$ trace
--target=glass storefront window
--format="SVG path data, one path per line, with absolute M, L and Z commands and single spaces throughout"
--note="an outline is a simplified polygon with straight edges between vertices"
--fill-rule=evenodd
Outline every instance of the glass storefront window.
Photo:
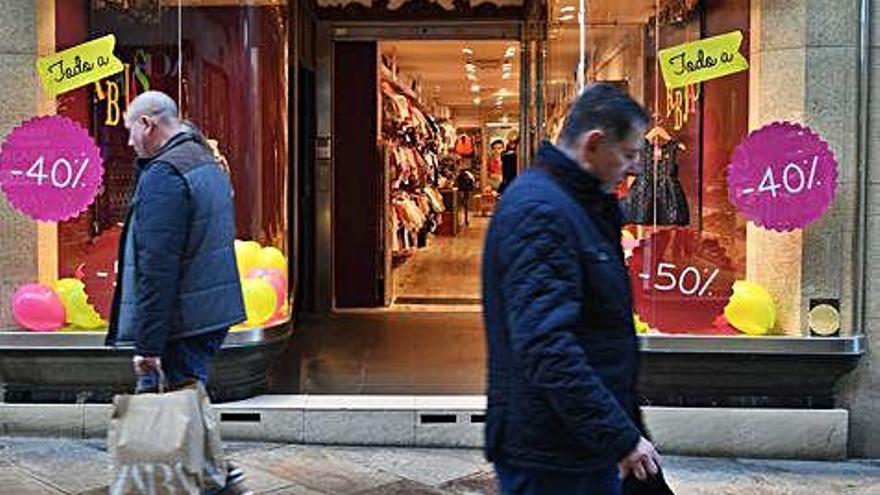
M 57 259 L 57 268 L 41 275 L 40 283 L 60 294 L 66 317 L 53 331 L 105 331 L 112 301 L 118 244 L 134 183 L 133 154 L 123 122 L 128 103 L 143 91 L 159 89 L 178 101 L 182 119 L 201 131 L 234 186 L 236 217 L 236 253 L 243 281 L 256 280 L 242 284 L 250 321 L 243 329 L 280 323 L 289 319 L 292 282 L 289 241 L 288 66 L 288 17 L 286 1 L 159 0 L 134 2 L 121 0 L 83 0 L 56 3 L 55 50 L 61 51 L 107 35 L 115 36 L 114 56 L 124 64 L 122 72 L 57 96 L 53 104 L 58 115 L 72 120 L 87 131 L 102 152 L 104 173 L 100 192 L 92 204 L 75 218 L 57 223 L 57 234 L 40 235 L 37 248 L 39 266 Z M 0 314 L 0 329 L 16 331 L 27 325 L 8 305 Z M 36 272 L 27 280 L 24 276 L 15 283 L 36 282 Z M 14 235 L 4 220 L 2 236 Z M 6 252 L 4 256 L 10 259 L 27 255 Z M 20 287 L 4 287 L 10 294 Z
M 608 82 L 625 90 L 645 106 L 652 118 L 645 141 L 642 170 L 634 171 L 617 192 L 627 212 L 623 240 L 631 279 L 637 327 L 641 332 L 660 335 L 751 336 L 832 336 L 848 334 L 841 326 L 841 307 L 849 305 L 843 285 L 824 291 L 825 297 L 809 281 L 810 263 L 834 267 L 838 273 L 852 271 L 843 258 L 822 250 L 823 259 L 806 260 L 805 252 L 817 253 L 807 229 L 820 229 L 845 236 L 847 218 L 823 210 L 817 223 L 799 222 L 783 210 L 813 208 L 834 194 L 821 195 L 816 165 L 824 150 L 812 155 L 806 144 L 755 145 L 750 133 L 772 123 L 759 120 L 764 113 L 750 98 L 750 84 L 762 77 L 761 65 L 748 66 L 752 21 L 748 0 L 724 0 L 715 2 L 647 0 L 633 2 L 554 0 L 548 6 L 544 132 L 546 139 L 556 140 L 571 101 L 586 83 Z M 766 131 L 768 135 L 810 138 L 811 131 L 796 121 Z M 744 186 L 735 162 L 747 159 L 763 172 Z M 805 148 L 788 150 L 800 159 L 772 164 L 773 156 L 783 156 L 776 147 Z M 683 85 L 670 78 L 677 73 L 681 78 L 704 72 L 708 78 Z M 789 223 L 772 226 L 768 217 L 786 217 Z M 723 74 L 716 69 L 741 63 L 741 68 Z M 712 39 L 715 45 L 687 45 Z M 673 75 L 660 70 L 665 62 Z

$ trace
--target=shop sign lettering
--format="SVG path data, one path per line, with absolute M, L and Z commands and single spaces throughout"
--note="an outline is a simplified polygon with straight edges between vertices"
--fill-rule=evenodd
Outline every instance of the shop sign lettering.
M 664 49 L 659 52 L 661 70 L 667 88 L 671 89 L 699 83 L 744 71 L 749 68 L 748 62 L 739 51 L 744 36 L 740 30 L 729 33 Z
M 786 122 L 775 122 L 753 132 L 735 149 L 731 163 L 728 168 L 728 183 L 730 200 L 747 218 L 756 224 L 772 230 L 787 231 L 802 228 L 819 219 L 830 206 L 836 194 L 837 162 L 828 144 L 810 129 L 799 124 Z
M 8 200 L 15 208 L 37 220 L 46 221 L 60 221 L 75 217 L 93 202 L 101 187 L 103 174 L 102 160 L 100 151 L 87 131 L 69 118 L 58 116 L 45 116 L 31 119 L 21 124 L 8 135 L 0 150 L 0 187 Z
M 150 54 L 139 48 L 134 55 L 132 63 L 123 63 L 123 72 L 116 77 L 94 82 L 94 92 L 96 101 L 104 103 L 103 125 L 110 127 L 121 125 L 123 115 L 129 104 L 137 95 L 150 90 L 152 85 L 151 80 L 152 75 L 162 78 L 176 78 L 180 70 L 179 63 L 164 53 Z
M 122 71 L 123 67 L 122 62 L 114 56 L 113 51 L 116 43 L 115 36 L 111 34 L 105 36 L 37 60 L 37 70 L 46 93 L 54 96 L 89 84 Z

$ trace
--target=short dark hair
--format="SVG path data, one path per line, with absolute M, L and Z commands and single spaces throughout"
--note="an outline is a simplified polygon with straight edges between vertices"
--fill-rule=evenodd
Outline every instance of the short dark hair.
M 496 144 L 500 144 L 501 146 L 505 146 L 505 144 L 503 140 L 499 139 L 495 139 L 490 143 L 490 147 L 494 147 Z
M 597 129 L 602 130 L 610 135 L 614 141 L 622 141 L 636 126 L 647 126 L 650 121 L 650 117 L 642 106 L 625 92 L 610 84 L 604 83 L 598 83 L 587 86 L 574 103 L 566 118 L 560 137 L 562 143 L 568 145 L 574 144 L 584 133 Z

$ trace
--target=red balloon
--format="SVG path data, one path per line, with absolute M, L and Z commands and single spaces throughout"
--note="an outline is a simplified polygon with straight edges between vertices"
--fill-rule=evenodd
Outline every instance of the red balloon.
M 40 284 L 26 284 L 17 290 L 12 299 L 12 306 L 13 316 L 17 323 L 28 330 L 41 332 L 54 331 L 59 329 L 64 325 L 66 318 L 65 308 L 57 294 L 50 288 Z
M 275 290 L 276 296 L 276 305 L 275 312 L 272 319 L 280 317 L 284 306 L 287 301 L 288 287 L 288 283 L 287 278 L 281 270 L 276 268 L 254 268 L 247 273 L 246 278 L 261 278 L 270 283 Z

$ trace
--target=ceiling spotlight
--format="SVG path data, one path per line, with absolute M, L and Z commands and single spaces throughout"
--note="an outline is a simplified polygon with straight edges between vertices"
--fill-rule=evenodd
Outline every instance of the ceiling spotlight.
M 559 21 L 564 22 L 571 21 L 575 19 L 575 16 L 572 14 L 567 14 L 559 17 Z
M 570 13 L 575 11 L 576 10 L 574 6 L 564 6 L 566 7 L 562 7 L 560 10 L 561 13 Z
M 511 74 L 510 72 L 506 72 L 502 74 L 502 78 L 503 80 L 507 80 L 511 78 Z
M 474 105 L 480 105 L 481 103 L 481 99 L 480 97 L 476 97 L 472 99 L 474 100 L 473 101 Z
M 477 93 L 480 92 L 481 88 L 479 84 L 472 84 L 470 88 L 471 92 Z
M 478 78 L 475 74 L 471 73 L 468 73 L 466 77 L 467 77 L 468 80 L 473 81 L 477 81 L 478 79 Z
M 469 62 L 465 64 L 465 70 L 468 72 L 475 72 L 477 68 L 473 63 Z
M 514 46 L 510 46 L 506 49 L 505 54 L 505 58 L 510 58 L 514 56 L 516 52 L 516 48 Z
M 462 49 L 462 53 L 466 55 L 473 55 L 474 53 L 472 49 L 468 47 L 466 47 Z
M 511 63 L 504 63 L 502 66 L 502 71 L 505 72 L 511 72 L 513 68 Z

